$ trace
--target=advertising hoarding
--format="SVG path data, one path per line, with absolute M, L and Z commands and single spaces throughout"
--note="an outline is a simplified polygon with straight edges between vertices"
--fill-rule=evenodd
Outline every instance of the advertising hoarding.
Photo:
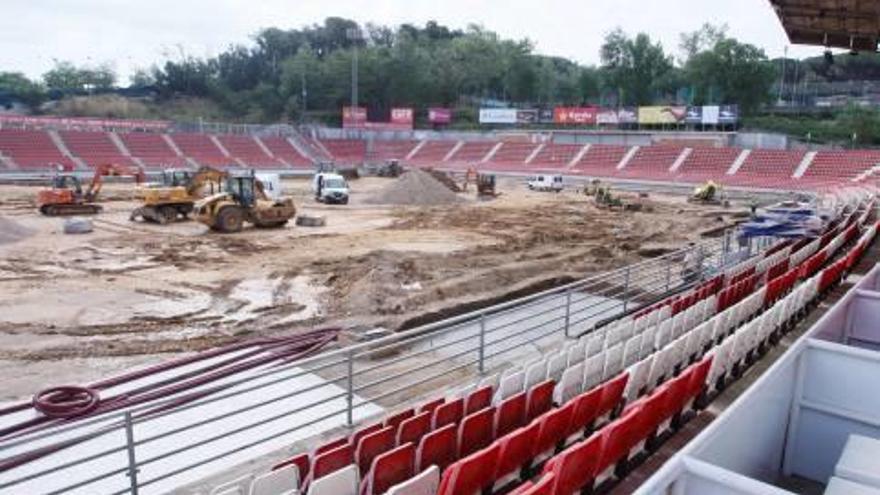
M 428 119 L 430 123 L 435 124 L 450 124 L 452 120 L 452 113 L 451 109 L 447 108 L 442 108 L 437 107 L 433 108 L 428 108 Z
M 684 122 L 687 112 L 687 107 L 681 106 L 670 106 L 647 106 L 639 107 L 638 112 L 638 120 L 639 124 L 649 125 L 656 124 L 675 124 Z
M 595 125 L 598 111 L 598 107 L 556 107 L 554 110 L 554 123 L 564 125 Z
M 367 109 L 364 107 L 353 107 L 347 106 L 342 108 L 342 116 L 343 128 L 360 128 L 365 126 L 367 119 Z
M 481 108 L 479 114 L 479 122 L 482 124 L 515 124 L 517 121 L 517 109 Z
M 391 108 L 391 114 L 390 123 L 392 127 L 403 129 L 412 129 L 413 125 L 413 117 L 414 113 L 412 108 Z

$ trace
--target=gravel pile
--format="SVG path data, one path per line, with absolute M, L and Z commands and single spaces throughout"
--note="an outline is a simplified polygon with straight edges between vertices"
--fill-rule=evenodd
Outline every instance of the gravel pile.
M 426 172 L 418 169 L 414 169 L 406 172 L 383 190 L 365 201 L 369 204 L 420 205 L 425 206 L 451 204 L 462 202 L 463 200 L 439 181 Z
M 19 241 L 33 235 L 33 231 L 29 228 L 25 227 L 10 219 L 4 217 L 0 217 L 0 244 L 5 244 Z

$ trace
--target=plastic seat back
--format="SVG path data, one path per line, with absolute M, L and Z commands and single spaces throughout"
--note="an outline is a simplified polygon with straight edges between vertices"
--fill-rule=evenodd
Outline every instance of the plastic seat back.
M 565 494 L 579 493 L 584 488 L 591 487 L 597 474 L 596 470 L 602 450 L 603 440 L 601 432 L 597 432 L 589 438 L 570 447 L 549 461 L 544 468 L 544 474 L 552 473 L 554 476 L 552 493 Z
M 486 473 L 494 473 L 500 448 L 497 443 L 489 447 L 476 452 L 456 462 L 443 472 L 437 495 L 468 495 L 480 492 L 494 483 L 493 477 Z
M 312 469 L 311 478 L 314 479 L 326 476 L 353 463 L 354 459 L 354 450 L 351 445 L 347 444 L 343 446 L 316 456 L 312 465 Z
M 381 495 L 387 492 L 392 486 L 406 481 L 414 475 L 415 447 L 411 442 L 403 445 L 378 456 L 374 459 L 368 475 L 363 484 L 361 495 Z
M 308 495 L 358 495 L 358 468 L 354 465 L 350 465 L 332 473 L 314 480 L 310 485 L 308 491 Z
M 359 468 L 361 476 L 365 475 L 371 467 L 373 461 L 377 456 L 394 448 L 396 444 L 396 429 L 393 427 L 387 427 L 369 435 L 363 437 L 359 442 L 355 451 L 355 461 Z
M 432 414 L 429 410 L 403 421 L 398 428 L 396 438 L 397 445 L 402 445 L 410 441 L 417 446 L 419 442 L 424 435 L 431 431 L 431 420 Z
M 308 453 L 302 453 L 272 466 L 272 470 L 280 469 L 287 466 L 292 465 L 297 466 L 300 481 L 304 481 L 310 473 L 311 465 L 311 460 Z
M 412 409 L 406 409 L 408 410 L 401 411 L 385 419 L 384 424 L 385 428 L 391 426 L 391 427 L 398 428 L 401 423 L 406 420 L 414 416 L 416 412 Z
M 555 385 L 553 381 L 547 380 L 531 388 L 527 394 L 527 406 L 525 422 L 529 422 L 548 411 L 552 408 L 552 397 Z
M 491 406 L 493 390 L 491 386 L 485 386 L 474 391 L 467 396 L 465 403 L 465 410 L 464 414 L 467 415 L 471 414 Z
M 458 435 L 458 457 L 464 457 L 485 447 L 492 443 L 494 439 L 494 431 L 493 426 L 496 408 L 488 408 L 465 417 L 459 426 Z
M 584 431 L 597 419 L 603 391 L 601 387 L 597 387 L 580 395 L 573 400 L 574 405 L 572 411 L 569 427 L 566 436 L 572 435 L 576 433 Z
M 403 482 L 388 488 L 387 495 L 435 495 L 439 486 L 440 474 L 440 469 L 436 466 L 430 466 L 419 474 Z
M 435 430 L 447 425 L 460 422 L 464 414 L 464 400 L 459 398 L 453 401 L 445 403 L 439 406 L 434 410 L 432 422 L 432 426 Z
M 281 468 L 256 476 L 251 485 L 250 495 L 273 495 L 290 492 L 299 488 L 300 477 L 299 470 L 296 465 L 291 464 Z
M 539 425 L 538 435 L 536 440 L 533 445 L 532 456 L 533 458 L 552 450 L 567 437 L 572 412 L 574 408 L 574 403 L 570 402 L 564 406 L 550 411 L 535 420 Z
M 539 424 L 535 422 L 509 433 L 497 441 L 499 445 L 499 455 L 494 478 L 495 482 L 507 476 L 516 473 L 532 459 L 532 448 L 538 434 Z
M 416 471 L 422 471 L 432 465 L 437 465 L 441 471 L 445 470 L 457 457 L 457 425 L 451 424 L 426 434 L 422 439 L 418 446 L 416 454 Z
M 501 402 L 495 412 L 494 422 L 493 426 L 495 437 L 499 438 L 516 429 L 523 425 L 526 415 L 527 397 L 526 393 L 520 393 Z
M 600 417 L 611 412 L 621 402 L 628 378 L 628 374 L 622 373 L 602 386 L 602 396 L 599 407 L 598 416 Z

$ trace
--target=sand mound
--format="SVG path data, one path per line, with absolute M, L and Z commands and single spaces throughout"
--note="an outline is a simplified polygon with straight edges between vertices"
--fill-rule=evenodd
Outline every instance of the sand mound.
M 431 175 L 421 170 L 415 169 L 408 171 L 383 190 L 365 201 L 369 204 L 421 205 L 432 205 L 453 204 L 463 201 L 459 197 Z
M 33 231 L 19 224 L 14 221 L 4 217 L 0 217 L 0 245 L 19 241 L 32 235 L 33 235 Z

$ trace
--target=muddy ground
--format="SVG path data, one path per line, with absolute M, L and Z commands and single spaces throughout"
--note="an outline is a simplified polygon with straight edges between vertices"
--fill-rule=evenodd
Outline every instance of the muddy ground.
M 276 230 L 250 230 L 234 235 L 217 235 L 195 221 L 163 226 L 129 222 L 128 215 L 135 206 L 129 185 L 109 185 L 105 190 L 104 213 L 94 218 L 95 233 L 65 236 L 60 219 L 39 216 L 32 205 L 36 187 L 0 186 L 0 219 L 15 227 L 15 235 L 0 239 L 0 374 L 5 377 L 0 400 L 24 397 L 47 385 L 88 382 L 124 369 L 258 335 L 268 335 L 336 324 L 356 332 L 380 326 L 395 330 L 416 323 L 426 314 L 446 314 L 464 306 L 501 297 L 520 290 L 601 271 L 651 256 L 698 238 L 701 231 L 718 226 L 730 219 L 713 208 L 688 205 L 682 198 L 652 197 L 642 200 L 653 211 L 633 212 L 599 210 L 590 199 L 573 191 L 557 194 L 528 191 L 520 181 L 503 178 L 498 186 L 503 195 L 494 201 L 477 201 L 472 194 L 460 194 L 467 201 L 449 206 L 409 207 L 365 204 L 365 200 L 394 179 L 365 178 L 354 181 L 350 206 L 326 206 L 313 202 L 304 179 L 284 183 L 301 211 L 326 216 L 325 228 L 288 227 Z

